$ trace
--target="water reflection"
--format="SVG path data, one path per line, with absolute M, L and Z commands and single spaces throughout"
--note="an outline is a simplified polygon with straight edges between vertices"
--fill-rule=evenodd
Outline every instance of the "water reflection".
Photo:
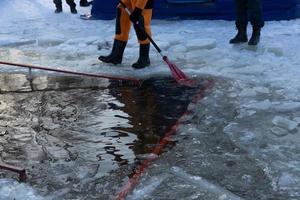
M 177 120 L 185 112 L 193 94 L 195 92 L 193 88 L 181 87 L 171 79 L 151 79 L 143 82 L 142 87 L 116 87 L 120 82 L 112 82 L 110 86 L 110 94 L 125 106 L 121 107 L 113 104 L 109 104 L 113 107 L 121 110 L 128 115 L 128 119 L 131 126 L 127 127 L 114 127 L 115 130 L 136 134 L 137 138 L 132 144 L 128 144 L 135 154 L 136 155 L 151 153 L 155 146 L 164 135 Z M 127 163 L 123 156 L 116 154 L 116 160 L 122 164 Z
M 172 80 L 163 79 L 147 80 L 139 87 L 112 82 L 107 87 L 99 89 L 79 89 L 65 90 L 68 86 L 74 89 L 74 82 L 78 83 L 78 79 L 67 81 L 63 79 L 56 79 L 56 81 L 62 80 L 64 84 L 57 84 L 57 86 L 63 85 L 64 90 L 41 91 L 36 92 L 0 94 L 0 160 L 8 164 L 27 168 L 29 176 L 28 184 L 32 185 L 44 195 L 55 193 L 56 199 L 82 199 L 90 195 L 99 195 L 95 188 L 97 180 L 123 165 L 135 163 L 137 155 L 150 153 L 163 135 L 185 111 L 194 93 L 193 89 L 180 87 Z M 11 177 L 8 173 L 0 172 L 0 178 Z M 51 81 L 50 78 L 44 81 Z

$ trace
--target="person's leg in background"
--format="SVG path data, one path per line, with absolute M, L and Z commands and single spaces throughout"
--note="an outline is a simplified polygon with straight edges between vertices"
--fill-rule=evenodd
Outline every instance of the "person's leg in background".
M 70 8 L 71 13 L 76 14 L 77 14 L 76 5 L 74 1 L 75 0 L 66 0 L 67 4 L 71 7 Z
M 232 39 L 230 41 L 231 44 L 242 43 L 244 43 L 248 41 L 247 34 L 248 15 L 247 9 L 248 11 L 248 0 L 235 0 L 236 12 L 236 20 L 235 24 L 238 31 L 237 35 Z M 253 0 L 249 0 L 251 1 Z
M 63 11 L 62 6 L 62 0 L 53 0 L 54 3 L 56 7 L 55 13 L 61 13 Z M 76 8 L 76 4 L 75 4 L 74 0 L 66 0 L 67 4 L 71 7 L 70 8 L 71 13 L 76 14 L 77 12 Z
M 61 13 L 62 11 L 62 1 L 60 0 L 53 0 L 54 5 L 55 3 L 56 8 L 55 13 Z
M 80 0 L 80 6 L 83 7 L 87 7 L 91 5 L 92 3 L 92 1 L 89 2 L 88 0 Z
M 251 37 L 248 44 L 251 45 L 256 45 L 259 43 L 260 39 L 261 29 L 264 25 L 264 21 L 262 15 L 262 5 L 261 0 L 248 0 L 248 4 L 249 16 L 251 24 L 253 28 L 252 36 Z

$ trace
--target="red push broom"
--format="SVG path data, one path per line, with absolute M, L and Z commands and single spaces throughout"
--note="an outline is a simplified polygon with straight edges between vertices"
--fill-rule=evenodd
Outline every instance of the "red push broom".
M 189 79 L 176 65 L 169 60 L 167 56 L 163 55 L 162 51 L 154 41 L 150 35 L 145 31 L 143 27 L 139 26 L 139 24 L 137 21 L 137 26 L 142 33 L 145 34 L 155 48 L 161 56 L 163 60 L 167 63 L 172 74 L 172 75 L 177 82 L 182 85 L 191 87 L 195 84 L 193 80 Z M 121 0 L 120 3 L 124 8 L 126 12 L 130 15 L 131 15 L 131 12 Z

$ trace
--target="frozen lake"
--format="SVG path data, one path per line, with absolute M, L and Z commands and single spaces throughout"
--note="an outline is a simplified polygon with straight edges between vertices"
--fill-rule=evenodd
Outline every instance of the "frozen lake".
M 96 57 L 110 53 L 114 31 L 114 21 L 81 21 L 78 15 L 70 15 L 64 3 L 64 13 L 55 16 L 52 0 L 1 0 L 0 5 L 0 60 L 95 73 L 133 77 L 139 79 L 151 79 L 150 83 L 139 88 L 126 84 L 122 85 L 99 79 L 67 77 L 50 73 L 46 76 L 35 71 L 34 89 L 39 91 L 32 92 L 25 75 L 15 75 L 26 70 L 1 65 L 0 93 L 0 161 L 25 167 L 28 171 L 28 182 L 24 184 L 15 183 L 16 174 L 0 171 L 0 199 L 113 199 L 122 189 L 143 159 L 152 157 L 151 151 L 166 129 L 179 118 L 186 108 L 191 111 L 182 119 L 175 136 L 170 139 L 171 144 L 147 169 L 132 192 L 128 194 L 127 199 L 199 199 L 216 200 L 231 199 L 300 200 L 300 131 L 300 54 L 300 20 L 267 22 L 262 32 L 261 44 L 256 48 L 250 48 L 246 45 L 229 45 L 228 41 L 235 33 L 234 22 L 199 20 L 175 21 L 153 20 L 153 37 L 160 47 L 186 74 L 202 83 L 211 77 L 215 82 L 214 87 L 206 91 L 204 98 L 197 102 L 189 101 L 197 92 L 180 88 L 169 81 L 170 71 L 152 47 L 150 55 L 151 67 L 141 70 L 133 70 L 130 66 L 137 58 L 138 50 L 135 35 L 131 34 L 124 56 L 123 65 L 113 67 L 99 62 Z M 78 8 L 80 14 L 87 13 L 89 8 Z
M 127 83 L 123 84 L 118 81 L 98 80 L 87 78 L 59 76 L 49 76 L 35 75 L 33 88 L 41 90 L 30 92 L 30 86 L 24 74 L 2 74 L 0 79 L 6 81 L 1 87 L 2 94 L 0 99 L 1 127 L 0 145 L 2 153 L 1 160 L 5 163 L 26 168 L 29 176 L 27 183 L 31 185 L 46 196 L 51 196 L 56 199 L 85 198 L 102 197 L 93 189 L 97 186 L 96 181 L 120 168 L 121 166 L 134 165 L 149 155 L 164 135 L 177 120 L 186 110 L 197 88 L 178 87 L 172 79 L 150 80 L 145 80 L 141 86 L 131 85 Z M 10 177 L 12 173 L 1 173 L 5 177 Z M 24 85 L 15 85 L 22 82 Z M 50 89 L 55 85 L 56 89 Z
M 287 106 L 265 102 L 265 95 L 271 94 L 262 88 L 254 88 L 256 103 L 251 98 L 251 102 L 239 107 L 237 102 L 246 101 L 249 95 L 244 95 L 240 88 L 232 85 L 232 81 L 216 79 L 214 87 L 206 92 L 204 98 L 196 102 L 192 101 L 201 86 L 209 77 L 199 78 L 199 88 L 178 87 L 175 82 L 169 79 L 152 79 L 144 81 L 141 87 L 120 82 L 67 76 L 48 76 L 36 75 L 36 85 L 47 82 L 50 88 L 56 82 L 56 89 L 31 92 L 3 93 L 0 98 L 1 134 L 0 138 L 1 160 L 6 163 L 27 168 L 28 178 L 26 185 L 16 183 L 9 180 L 2 180 L 0 199 L 14 198 L 23 199 L 13 192 L 19 190 L 27 194 L 29 199 L 114 199 L 139 165 L 146 159 L 151 158 L 153 150 L 170 127 L 188 110 L 188 114 L 182 119 L 178 130 L 161 156 L 148 168 L 133 192 L 129 194 L 128 199 L 157 199 L 167 197 L 173 199 L 298 199 L 299 192 L 298 168 L 299 164 L 298 127 L 290 121 L 277 115 L 278 109 L 282 113 L 286 112 Z M 26 75 L 5 74 L 0 77 L 13 85 L 9 87 L 2 86 L 2 90 L 15 87 L 13 79 L 26 80 Z M 1 177 L 14 178 L 14 174 L 1 171 Z M 272 96 L 273 102 L 281 96 Z M 29 84 L 24 83 L 23 89 L 28 88 Z

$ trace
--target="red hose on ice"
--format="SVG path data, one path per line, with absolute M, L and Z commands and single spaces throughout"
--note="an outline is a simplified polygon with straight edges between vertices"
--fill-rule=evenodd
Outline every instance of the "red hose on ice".
M 55 68 L 51 68 L 39 66 L 30 65 L 26 64 L 14 63 L 10 62 L 0 61 L 0 64 L 5 65 L 18 67 L 31 69 L 35 69 L 39 70 L 56 72 L 68 74 L 83 76 L 86 76 L 100 78 L 104 78 L 114 80 L 119 80 L 132 81 L 140 84 L 140 82 L 138 79 L 126 77 L 120 77 L 110 76 L 106 75 L 89 73 L 79 72 L 72 71 L 59 69 Z
M 142 164 L 137 167 L 133 175 L 126 184 L 121 190 L 116 197 L 115 200 L 121 200 L 125 199 L 125 198 L 129 192 L 133 190 L 136 185 L 137 185 L 140 178 L 149 167 L 154 159 L 155 158 L 150 158 L 143 161 Z M 169 138 L 173 135 L 174 135 L 182 121 L 183 118 L 191 112 L 190 110 L 186 110 L 185 112 L 176 122 L 171 128 L 168 132 L 166 132 L 164 136 L 156 146 L 152 153 L 156 155 L 159 155 L 169 142 Z M 208 81 L 204 86 L 200 88 L 192 100 L 193 104 L 198 102 L 205 97 L 205 95 L 206 91 L 212 88 L 214 84 L 214 80 L 208 80 Z

